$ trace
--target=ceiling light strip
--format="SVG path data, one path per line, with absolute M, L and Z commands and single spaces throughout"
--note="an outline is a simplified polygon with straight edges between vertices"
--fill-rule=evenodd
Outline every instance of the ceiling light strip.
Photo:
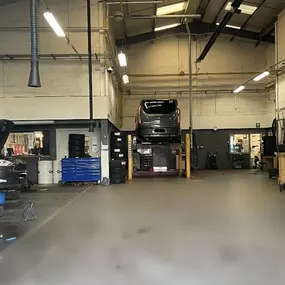
M 241 4 L 239 7 L 239 11 L 240 10 L 242 14 L 252 15 L 256 11 L 258 7 L 250 5 L 245 4 Z M 233 9 L 232 4 L 232 2 L 228 2 L 226 6 L 225 5 L 225 10 L 230 11 L 234 10 Z
M 269 76 L 270 72 L 268 71 L 266 71 L 262 73 L 254 78 L 253 80 L 257 82 L 258 81 L 259 81 L 268 76 Z
M 181 25 L 181 23 L 173 23 L 175 24 L 171 24 L 163 26 L 157 27 L 155 28 L 155 32 L 165 30 L 176 27 Z
M 58 37 L 66 37 L 66 36 L 63 30 L 57 21 L 54 16 L 50 11 L 47 11 L 43 13 L 43 15 L 46 20 L 54 31 Z
M 159 7 L 157 8 L 156 15 L 165 15 L 174 13 L 179 12 L 185 10 L 186 4 L 186 2 L 181 2 L 177 3 L 165 6 Z
M 119 63 L 121 67 L 126 67 L 127 65 L 127 59 L 125 54 L 121 51 L 118 55 L 118 57 Z
M 236 94 L 244 90 L 245 88 L 245 86 L 243 85 L 239 87 L 232 92 Z
M 226 27 L 239 30 L 242 28 L 240 26 L 230 25 L 226 25 Z M 216 25 L 220 25 L 220 23 L 216 23 Z
M 124 4 L 122 5 L 137 4 L 160 4 L 164 2 L 162 1 L 133 1 L 125 2 L 121 1 L 123 2 L 106 2 L 106 5 L 119 5 Z
M 125 73 L 122 77 L 122 79 L 124 84 L 128 84 L 129 82 L 129 76 L 126 74 Z

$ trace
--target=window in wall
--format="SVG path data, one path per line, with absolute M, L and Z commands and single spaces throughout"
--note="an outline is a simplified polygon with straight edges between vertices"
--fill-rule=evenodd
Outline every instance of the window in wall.
M 249 135 L 247 134 L 235 134 L 230 136 L 230 153 L 234 154 L 237 153 L 249 153 Z
M 8 138 L 4 147 L 4 151 L 5 155 L 11 156 L 24 155 L 50 155 L 50 143 L 49 145 L 50 139 L 49 132 L 35 131 L 36 132 L 31 132 L 13 133 L 9 134 Z

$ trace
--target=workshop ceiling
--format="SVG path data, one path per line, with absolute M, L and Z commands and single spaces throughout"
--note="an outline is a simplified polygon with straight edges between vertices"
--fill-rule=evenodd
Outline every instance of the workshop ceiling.
M 11 4 L 22 1 L 23 0 L 0 0 L 0 7 L 2 5 L 6 5 Z
M 257 7 L 256 11 L 251 15 L 242 13 L 234 15 L 228 24 L 229 25 L 242 28 L 239 30 L 228 28 L 226 34 L 232 34 L 232 36 L 243 36 L 257 40 L 260 36 L 260 41 L 265 41 L 270 42 L 274 41 L 274 23 L 277 16 L 285 6 L 285 0 L 249 0 L 242 3 Z M 156 4 L 133 4 L 131 5 L 123 5 L 122 9 L 125 17 L 123 21 L 119 22 L 111 20 L 111 24 L 118 43 L 123 42 L 127 44 L 137 43 L 150 38 L 145 34 L 154 32 L 155 27 L 177 22 L 177 19 L 158 20 L 148 19 L 144 20 L 130 19 L 131 16 L 138 15 L 155 15 L 156 11 Z M 210 34 L 215 28 L 216 24 L 221 21 L 226 12 L 225 8 L 230 0 L 190 0 L 186 10 L 179 13 L 193 14 L 195 13 L 203 15 L 200 21 L 196 20 L 194 32 L 204 33 L 206 29 Z M 117 11 L 121 11 L 121 5 L 110 5 L 110 16 Z M 163 6 L 179 2 L 181 0 L 164 0 L 162 4 L 158 4 L 158 6 Z M 186 30 L 181 29 L 173 29 L 172 32 L 180 32 Z M 200 22 L 201 29 L 197 26 Z
M 124 12 L 124 20 L 118 22 L 113 19 L 110 19 L 111 26 L 116 40 L 116 45 L 125 45 L 142 42 L 146 40 L 150 40 L 160 36 L 170 35 L 179 33 L 186 32 L 185 25 L 180 26 L 167 30 L 155 32 L 155 28 L 180 22 L 178 19 L 130 19 L 131 17 L 136 16 L 155 15 L 158 7 L 180 2 L 183 0 L 163 0 L 161 4 L 148 4 L 109 5 L 109 15 L 112 16 L 118 11 Z M 235 37 L 243 37 L 257 41 L 274 42 L 274 24 L 278 15 L 285 7 L 285 0 L 247 0 L 242 3 L 257 7 L 256 11 L 251 15 L 242 13 L 233 15 L 228 25 L 241 28 L 239 30 L 229 27 L 225 28 L 223 33 Z M 217 28 L 216 24 L 222 20 L 226 12 L 225 8 L 231 0 L 187 0 L 186 9 L 177 14 L 201 14 L 201 20 L 189 21 L 192 34 L 210 34 Z M 22 1 L 24 0 L 0 0 L 0 6 Z M 60 3 L 64 4 L 70 2 L 74 0 L 48 0 L 47 3 Z M 99 1 L 113 2 L 116 0 L 97 0 Z M 83 6 L 86 1 L 82 0 Z M 92 0 L 94 5 L 96 0 Z M 145 2 L 150 0 L 141 0 Z M 126 1 L 134 1 L 132 0 L 123 0 Z

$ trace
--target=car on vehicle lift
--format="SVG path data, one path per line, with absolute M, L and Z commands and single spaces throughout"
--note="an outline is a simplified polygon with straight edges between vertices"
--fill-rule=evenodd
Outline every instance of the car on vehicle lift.
M 180 143 L 181 139 L 180 118 L 180 111 L 177 100 L 142 100 L 138 108 L 138 113 L 136 119 L 136 129 L 137 137 L 143 141 L 150 142 L 173 142 Z

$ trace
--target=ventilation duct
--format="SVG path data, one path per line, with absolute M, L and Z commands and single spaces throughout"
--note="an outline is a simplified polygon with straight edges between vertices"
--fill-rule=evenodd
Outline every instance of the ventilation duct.
M 29 79 L 28 86 L 31 87 L 41 87 L 40 77 L 39 72 L 39 65 L 38 44 L 38 0 L 30 0 L 30 20 L 31 40 L 31 66 Z

